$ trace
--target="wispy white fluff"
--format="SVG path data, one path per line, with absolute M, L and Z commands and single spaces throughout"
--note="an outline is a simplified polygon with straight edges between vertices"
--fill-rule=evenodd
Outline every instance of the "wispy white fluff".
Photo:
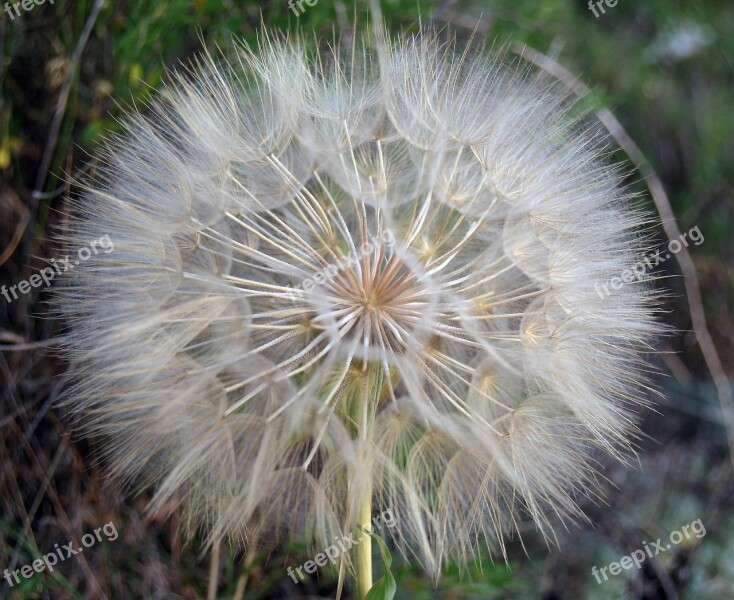
M 377 510 L 391 508 L 399 525 L 390 530 L 401 550 L 415 555 L 435 575 L 448 558 L 468 559 L 484 543 L 503 554 L 503 539 L 530 517 L 548 537 L 553 518 L 579 515 L 574 498 L 595 484 L 594 457 L 600 450 L 622 458 L 629 453 L 635 409 L 644 403 L 643 354 L 654 331 L 653 299 L 644 284 L 628 285 L 601 301 L 593 288 L 633 264 L 647 247 L 640 233 L 646 222 L 620 187 L 620 170 L 607 163 L 603 138 L 570 114 L 576 110 L 558 89 L 491 51 L 471 53 L 430 34 L 312 55 L 295 39 L 265 39 L 257 51 L 239 47 L 229 62 L 207 56 L 160 94 L 145 115 L 131 115 L 122 136 L 109 142 L 102 171 L 78 202 L 67 240 L 74 247 L 103 231 L 115 241 L 115 253 L 93 257 L 59 288 L 61 313 L 68 319 L 76 383 L 67 396 L 88 434 L 104 436 L 110 473 L 138 486 L 155 485 L 154 509 L 181 498 L 190 526 L 238 541 L 265 543 L 290 535 L 305 535 L 320 545 L 353 530 L 359 495 L 370 489 Z M 363 257 L 317 287 L 294 294 L 289 290 L 348 255 Z M 357 254 L 357 248 L 371 240 L 391 238 L 397 242 Z

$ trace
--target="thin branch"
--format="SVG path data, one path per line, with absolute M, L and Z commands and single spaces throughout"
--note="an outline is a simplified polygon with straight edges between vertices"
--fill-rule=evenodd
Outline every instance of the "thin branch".
M 218 542 L 213 546 L 211 555 L 207 597 L 207 600 L 216 600 L 218 585 L 219 566 L 221 550 L 221 544 Z
M 70 59 L 69 68 L 61 89 L 49 130 L 49 134 L 37 175 L 28 210 L 29 219 L 25 226 L 27 226 L 35 216 L 40 201 L 44 196 L 44 186 L 56 147 L 62 123 L 75 75 L 83 53 L 99 14 L 104 4 L 104 0 L 96 0 L 86 20 L 80 37 Z M 27 245 L 29 238 L 26 232 L 25 245 Z

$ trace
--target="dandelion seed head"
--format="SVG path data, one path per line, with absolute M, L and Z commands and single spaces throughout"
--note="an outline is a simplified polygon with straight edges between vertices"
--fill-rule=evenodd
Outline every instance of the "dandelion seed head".
M 579 517 L 575 498 L 595 482 L 594 458 L 602 451 L 623 459 L 631 449 L 635 410 L 644 404 L 644 354 L 655 331 L 654 298 L 644 281 L 626 285 L 602 300 L 595 289 L 634 263 L 647 246 L 640 232 L 648 222 L 621 185 L 621 170 L 607 162 L 605 140 L 556 86 L 496 53 L 467 51 L 433 33 L 312 54 L 298 39 L 265 38 L 257 51 L 241 46 L 228 61 L 206 56 L 167 86 L 142 115 L 132 114 L 121 136 L 109 142 L 99 174 L 78 201 L 64 241 L 73 248 L 105 232 L 115 241 L 115 252 L 93 256 L 58 289 L 60 311 L 70 324 L 69 352 L 77 370 L 67 398 L 88 433 L 104 436 L 109 471 L 131 485 L 155 485 L 152 511 L 182 499 L 188 525 L 218 539 L 266 543 L 297 534 L 322 543 L 352 531 L 360 490 L 394 513 L 398 524 L 387 533 L 435 574 L 449 558 L 468 559 L 484 541 L 497 553 L 523 520 L 531 520 L 551 539 L 551 515 Z

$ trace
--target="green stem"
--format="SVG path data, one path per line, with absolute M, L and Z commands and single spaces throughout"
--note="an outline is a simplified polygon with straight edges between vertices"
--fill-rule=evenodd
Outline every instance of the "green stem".
M 362 496 L 358 502 L 357 511 L 357 528 L 356 543 L 354 553 L 356 596 L 357 600 L 363 600 L 373 585 L 372 560 L 372 538 L 362 530 L 372 531 L 372 492 L 371 481 L 367 478 L 361 492 Z M 382 393 L 383 382 L 380 367 L 369 366 L 364 378 L 359 402 L 355 403 L 352 416 L 358 425 L 358 435 L 363 444 L 367 442 L 370 425 Z
M 358 514 L 358 524 L 360 528 L 357 533 L 355 551 L 356 583 L 356 599 L 363 600 L 373 585 L 372 570 L 372 541 L 370 536 L 363 532 L 361 528 L 365 528 L 371 531 L 371 520 L 372 516 L 371 507 L 371 494 L 366 493 L 360 504 Z

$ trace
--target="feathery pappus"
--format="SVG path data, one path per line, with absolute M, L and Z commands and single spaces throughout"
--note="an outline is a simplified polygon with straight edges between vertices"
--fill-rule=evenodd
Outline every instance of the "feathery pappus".
M 122 134 L 108 142 L 98 174 L 77 200 L 64 242 L 74 246 L 105 232 L 114 242 L 115 252 L 94 256 L 57 288 L 59 313 L 69 322 L 69 352 L 76 381 L 66 395 L 86 434 L 103 436 L 109 473 L 129 484 L 154 487 L 153 510 L 182 499 L 188 525 L 214 538 L 263 544 L 298 535 L 320 544 L 353 530 L 363 499 L 394 514 L 393 542 L 436 576 L 449 559 L 468 560 L 485 542 L 496 555 L 504 554 L 504 539 L 530 518 L 549 539 L 553 517 L 579 517 L 577 494 L 593 493 L 599 452 L 625 459 L 633 448 L 635 411 L 645 404 L 645 356 L 658 329 L 655 295 L 644 282 L 627 285 L 602 300 L 593 287 L 633 265 L 648 248 L 643 229 L 650 223 L 622 184 L 622 167 L 610 163 L 605 139 L 558 87 L 495 50 L 473 51 L 431 32 L 388 39 L 369 35 L 349 47 L 313 52 L 297 37 L 264 36 L 259 48 L 239 47 L 225 60 L 205 55 L 187 72 L 179 73 L 142 114 L 131 114 Z

